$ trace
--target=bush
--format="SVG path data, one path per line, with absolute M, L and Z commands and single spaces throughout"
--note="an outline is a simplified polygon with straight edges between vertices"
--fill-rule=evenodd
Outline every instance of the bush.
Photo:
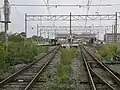
M 76 54 L 76 49 L 74 48 L 70 49 L 61 49 L 61 56 L 60 63 L 58 67 L 58 71 L 57 69 L 58 73 L 58 75 L 60 80 L 59 80 L 61 84 L 65 84 L 69 85 L 70 80 L 69 79 L 71 71 L 71 67 L 72 59 L 75 58 Z
M 30 42 L 16 42 L 18 43 L 13 43 L 15 44 L 11 43 L 9 44 L 8 49 L 8 54 L 6 62 L 10 64 L 10 65 L 14 65 L 20 63 L 26 63 L 31 62 L 34 58 L 35 60 L 35 56 L 37 56 L 41 53 L 44 52 L 44 48 L 41 47 L 34 44 Z
M 61 58 L 60 63 L 64 65 L 70 65 L 71 64 L 71 60 L 76 56 L 76 49 L 72 48 L 73 49 L 62 49 L 61 52 Z
M 49 47 L 44 47 L 38 46 L 35 44 L 30 41 L 32 40 L 28 40 L 23 37 L 23 35 L 24 33 L 17 34 L 19 33 L 12 34 L 9 34 L 8 37 L 8 45 L 6 45 L 3 43 L 4 37 L 3 39 L 4 33 L 5 32 L 0 32 L 0 42 L 1 40 L 0 45 L 0 69 L 4 69 L 8 67 L 7 66 L 19 64 L 24 63 L 28 63 L 36 59 L 34 58 L 43 52 L 47 52 L 48 48 Z
M 21 41 L 23 42 L 10 42 L 8 43 L 8 47 L 4 47 L 6 46 L 3 44 L 0 45 L 0 69 L 3 70 L 7 70 L 8 67 L 11 66 L 18 64 L 24 63 L 28 63 L 31 62 L 37 58 L 34 57 L 36 57 L 42 53 L 46 52 L 47 51 L 46 49 L 47 47 L 38 46 L 30 42 L 26 41 Z
M 5 62 L 6 64 L 5 60 L 7 55 L 5 50 L 3 46 L 0 46 L 0 69 L 2 69 L 6 68 L 7 64 L 6 66 Z
M 106 44 L 108 45 L 103 45 L 103 46 L 97 49 L 99 54 L 104 58 L 104 59 L 109 60 L 114 56 L 117 55 L 118 51 L 118 48 L 116 44 Z

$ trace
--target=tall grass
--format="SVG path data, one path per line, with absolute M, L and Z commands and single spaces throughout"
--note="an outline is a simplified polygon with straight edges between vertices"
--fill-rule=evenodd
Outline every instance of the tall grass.
M 69 81 L 69 75 L 71 71 L 71 66 L 72 60 L 76 55 L 76 51 L 73 47 L 72 49 L 61 49 L 61 55 L 60 64 L 58 68 L 58 72 L 60 80 L 60 82 L 65 83 Z
M 24 63 L 28 63 L 36 59 L 34 58 L 44 52 L 47 52 L 48 48 L 47 47 L 37 46 L 36 44 L 26 41 L 27 42 L 23 41 L 21 42 L 12 42 L 8 43 L 7 51 L 6 52 L 4 44 L 1 44 L 0 49 L 0 68 L 1 70 L 5 68 L 6 67 L 12 66 L 18 64 Z
M 98 53 L 106 60 L 110 60 L 113 56 L 118 55 L 120 55 L 119 51 L 120 51 L 118 48 L 117 44 L 108 44 L 104 45 L 102 47 L 98 48 L 97 49 Z
M 50 82 L 48 85 L 48 88 L 44 90 L 73 90 L 71 86 L 71 78 L 70 80 L 71 68 L 72 61 L 76 56 L 76 49 L 75 48 L 69 49 L 62 49 L 64 48 L 61 49 L 60 62 L 57 67 L 57 77 L 58 77 L 56 81 L 53 83 Z

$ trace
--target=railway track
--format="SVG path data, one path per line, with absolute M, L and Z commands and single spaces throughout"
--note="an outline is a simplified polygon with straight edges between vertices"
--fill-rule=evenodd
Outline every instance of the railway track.
M 117 75 L 107 67 L 106 66 L 105 64 L 104 64 L 93 56 L 85 47 L 81 46 L 80 49 L 83 61 L 84 61 L 84 64 L 86 68 L 88 76 L 89 85 L 91 89 L 89 90 L 120 90 L 120 80 L 118 76 L 117 78 Z
M 40 58 L 39 60 L 34 61 L 25 67 L 18 71 L 13 74 L 0 82 L 0 90 L 33 90 L 33 87 L 34 88 L 38 88 L 36 87 L 40 85 L 37 84 L 38 81 L 39 83 L 44 81 L 39 79 L 39 78 L 41 74 L 42 73 L 44 72 L 46 68 L 55 56 L 57 53 L 59 49 L 59 47 L 57 47 L 55 48 L 45 55 Z M 34 89 L 34 90 L 37 90 L 35 89 Z

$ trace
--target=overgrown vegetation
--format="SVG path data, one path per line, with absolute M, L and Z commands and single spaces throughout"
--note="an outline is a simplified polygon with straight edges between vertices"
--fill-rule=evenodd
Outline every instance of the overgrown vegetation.
M 14 65 L 20 63 L 24 63 L 22 62 L 27 63 L 33 60 L 34 58 L 35 60 L 35 56 L 37 56 L 41 53 L 46 51 L 45 48 L 45 47 L 38 46 L 34 44 L 31 42 L 17 42 L 16 44 L 15 42 L 13 46 L 13 43 L 10 43 L 8 46 L 8 52 L 6 60 L 6 62 L 10 64 L 10 65 Z
M 31 41 L 26 39 L 20 36 L 22 35 L 18 34 L 11 34 L 10 36 L 9 34 L 9 39 L 7 47 L 6 46 L 5 44 L 1 42 L 0 47 L 0 71 L 2 72 L 8 70 L 6 69 L 10 67 L 8 66 L 12 66 L 18 64 L 24 63 L 28 63 L 34 60 L 35 60 L 36 56 L 40 55 L 42 53 L 47 52 L 48 48 L 49 47 L 44 47 L 38 46 Z M 3 37 L 0 37 L 0 40 L 3 40 Z
M 76 51 L 73 47 L 72 49 L 62 49 L 61 52 L 61 57 L 60 64 L 58 68 L 58 73 L 60 80 L 61 83 L 68 83 L 69 81 L 69 75 L 71 71 L 71 66 L 72 60 L 76 55 Z
M 70 78 L 71 70 L 71 64 L 74 57 L 75 59 L 76 55 L 76 49 L 74 48 L 70 49 L 61 49 L 61 55 L 60 62 L 57 68 L 57 74 L 58 78 L 57 79 L 54 83 L 50 83 L 49 88 L 45 89 L 48 90 L 73 90 L 73 88 L 71 86 L 72 83 Z
M 98 53 L 106 60 L 110 60 L 113 56 L 118 55 L 120 55 L 120 50 L 119 45 L 115 44 L 108 44 L 104 45 L 102 47 L 98 48 L 97 49 Z

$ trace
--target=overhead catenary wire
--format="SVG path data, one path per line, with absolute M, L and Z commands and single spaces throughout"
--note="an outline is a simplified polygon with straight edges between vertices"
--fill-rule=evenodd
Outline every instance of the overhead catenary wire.
M 98 7 L 96 13 L 99 15 L 101 2 L 103 0 L 100 0 L 99 6 Z M 99 35 L 100 31 L 98 29 L 98 38 L 99 40 Z M 101 19 L 100 17 L 100 22 L 99 26 L 101 26 Z
M 88 0 L 87 6 L 88 4 L 87 11 L 87 16 L 89 13 L 90 6 L 92 2 L 92 0 L 91 1 L 90 3 L 90 0 Z M 86 15 L 85 26 L 86 28 L 87 22 L 87 17 Z
M 23 15 L 16 7 L 12 8 L 14 7 L 10 8 L 14 11 L 16 11 L 16 13 L 19 17 L 23 17 Z
M 97 9 L 97 12 L 99 12 L 101 4 L 101 1 L 103 0 L 100 0 L 100 3 Z
M 45 1 L 46 0 L 43 0 L 43 1 L 45 5 L 45 6 L 50 14 L 52 14 L 49 8 L 49 0 L 47 0 L 47 4 Z
M 18 7 L 11 7 L 11 10 L 15 11 L 18 16 L 22 17 L 24 15 L 16 8 Z M 9 0 L 10 6 L 12 2 L 11 0 L 10 0 Z
M 16 8 L 18 7 L 10 7 L 11 9 L 11 10 L 15 11 L 18 16 L 21 17 L 24 15 Z M 10 0 L 9 0 L 10 6 L 11 6 L 12 1 Z M 21 19 L 20 18 L 20 20 L 21 20 Z
M 24 7 L 28 7 L 29 6 L 34 7 L 38 7 L 36 6 L 41 7 L 80 7 L 91 6 L 95 7 L 99 6 L 106 7 L 104 6 L 108 7 L 116 5 L 120 5 L 120 4 L 100 4 L 102 5 L 97 4 L 93 4 L 89 5 L 81 4 L 77 5 L 79 4 L 51 4 L 47 5 L 46 3 L 46 5 L 38 4 L 13 4 L 12 2 L 11 6 L 14 7 L 12 6 Z
M 43 0 L 44 4 L 45 4 L 49 14 L 52 15 L 51 11 L 50 11 L 50 7 L 49 7 L 49 0 L 47 0 L 47 3 L 45 2 L 45 0 Z M 55 21 L 53 22 L 53 26 L 55 24 Z M 49 33 L 47 33 L 48 34 L 48 37 L 49 37 Z M 55 31 L 55 33 L 57 32 Z M 46 37 L 46 35 L 45 36 Z M 49 31 L 48 31 L 49 32 Z M 49 39 L 49 38 L 48 39 Z
M 86 15 L 85 26 L 86 28 L 87 21 L 87 17 Z M 89 9 L 89 5 L 87 8 L 87 14 L 88 16 Z M 88 0 L 87 6 L 88 5 L 90 4 L 90 0 Z
M 50 7 L 46 6 L 49 13 L 52 15 L 51 10 L 50 12 Z M 47 4 L 45 1 L 46 0 L 43 0 L 45 4 L 45 5 L 49 5 L 49 0 L 47 0 Z M 53 26 L 55 27 L 56 26 L 56 22 L 54 20 L 53 22 Z M 55 31 L 54 30 L 55 33 L 55 38 L 56 36 L 56 29 L 54 27 Z

